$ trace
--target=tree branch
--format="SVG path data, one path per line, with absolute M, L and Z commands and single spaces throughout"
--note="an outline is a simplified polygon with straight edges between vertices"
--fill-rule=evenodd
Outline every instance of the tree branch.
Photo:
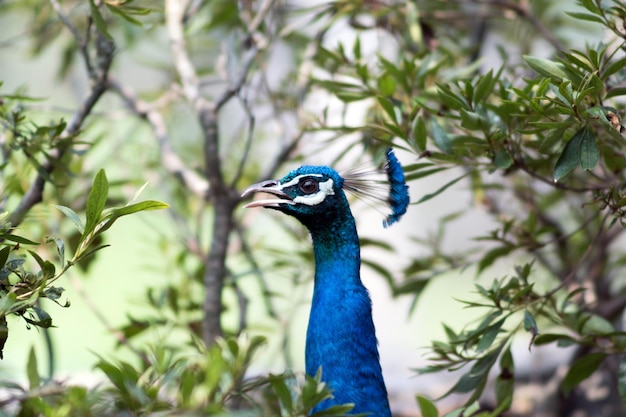
M 184 34 L 185 11 L 189 3 L 185 0 L 166 0 L 166 24 L 170 42 L 171 50 L 184 95 L 195 111 L 204 135 L 205 172 L 210 190 L 206 197 L 212 204 L 214 211 L 210 248 L 204 262 L 204 271 L 203 280 L 206 292 L 203 305 L 204 319 L 202 325 L 203 340 L 209 346 L 223 333 L 220 320 L 222 309 L 222 294 L 226 272 L 226 258 L 229 239 L 233 226 L 233 212 L 240 199 L 239 194 L 232 185 L 226 184 L 223 177 L 219 148 L 219 137 L 218 114 L 221 108 L 230 100 L 238 94 L 245 83 L 252 65 L 261 50 L 251 41 L 250 47 L 245 53 L 240 71 L 227 88 L 212 104 L 200 95 L 200 87 L 196 71 L 186 48 Z M 255 30 L 271 8 L 262 7 L 251 28 Z M 254 32 L 247 35 L 246 40 L 253 40 Z M 271 5 L 271 0 L 267 0 L 264 4 Z
M 114 49 L 114 45 L 112 41 L 99 34 L 96 39 L 98 60 L 99 64 L 97 77 L 92 80 L 90 91 L 59 137 L 60 142 L 78 133 L 87 117 L 92 111 L 95 106 L 107 89 L 107 83 L 108 71 L 112 60 Z M 14 227 L 18 226 L 22 222 L 26 215 L 34 206 L 42 201 L 44 188 L 47 180 L 56 167 L 68 148 L 68 144 L 63 147 L 58 147 L 54 148 L 50 151 L 48 160 L 42 163 L 40 171 L 23 197 L 16 207 L 9 216 L 8 221 Z
M 209 189 L 209 185 L 207 181 L 194 171 L 187 168 L 187 167 L 172 148 L 167 131 L 166 124 L 161 113 L 151 106 L 137 97 L 132 90 L 120 84 L 117 80 L 109 79 L 108 87 L 120 96 L 131 111 L 138 117 L 148 122 L 152 129 L 159 146 L 162 166 L 185 187 L 198 196 L 206 196 Z

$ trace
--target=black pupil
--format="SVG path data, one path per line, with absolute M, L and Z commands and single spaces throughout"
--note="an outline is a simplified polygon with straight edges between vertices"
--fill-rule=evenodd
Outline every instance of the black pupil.
M 299 189 L 306 194 L 311 194 L 317 192 L 319 189 L 317 181 L 310 179 L 303 179 L 299 184 Z

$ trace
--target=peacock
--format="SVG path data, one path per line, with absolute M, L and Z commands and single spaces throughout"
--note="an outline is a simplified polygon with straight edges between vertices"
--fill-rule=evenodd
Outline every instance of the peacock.
M 381 186 L 381 180 L 373 180 L 357 169 L 341 174 L 326 166 L 304 166 L 292 171 L 280 180 L 271 180 L 252 185 L 243 192 L 242 197 L 259 192 L 268 193 L 278 198 L 255 200 L 244 207 L 263 207 L 277 210 L 297 218 L 309 231 L 313 242 L 315 265 L 315 275 L 313 295 L 306 337 L 305 353 L 306 373 L 313 376 L 321 369 L 322 379 L 333 391 L 333 397 L 318 404 L 313 412 L 325 409 L 333 405 L 353 403 L 352 414 L 364 413 L 379 417 L 391 416 L 385 383 L 382 374 L 372 314 L 372 304 L 367 290 L 360 280 L 360 244 L 354 219 L 344 190 L 368 199 L 386 200 L 392 211 L 382 223 L 386 227 L 396 222 L 406 211 L 409 201 L 408 189 L 402 168 L 390 147 L 386 152 L 385 174 L 385 196 L 375 193 Z

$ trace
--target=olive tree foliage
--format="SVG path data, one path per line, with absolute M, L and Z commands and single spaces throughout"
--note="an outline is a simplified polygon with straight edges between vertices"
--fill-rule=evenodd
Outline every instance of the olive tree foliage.
M 83 99 L 70 112 L 50 113 L 31 90 L 0 91 L 2 164 L 0 309 L 1 343 L 14 343 L 7 329 L 19 320 L 43 328 L 50 326 L 54 311 L 42 310 L 38 297 L 64 302 L 58 280 L 67 269 L 104 245 L 101 234 L 120 216 L 147 209 L 164 208 L 166 204 L 151 200 L 122 205 L 123 185 L 142 183 L 146 178 L 130 178 L 110 185 L 105 174 L 88 163 L 111 140 L 127 146 L 129 139 L 112 138 L 111 122 L 135 123 L 150 152 L 136 160 L 145 176 L 158 178 L 158 199 L 166 201 L 177 250 L 163 250 L 179 280 L 146 289 L 146 304 L 153 308 L 143 317 L 132 317 L 115 334 L 119 343 L 136 354 L 136 363 L 102 358 L 95 366 L 110 382 L 94 391 L 40 377 L 34 353 L 27 365 L 28 387 L 6 381 L 2 405 L 23 415 L 186 415 L 227 414 L 303 416 L 330 393 L 318 376 L 266 375 L 251 378 L 246 373 L 263 341 L 247 326 L 249 299 L 260 296 L 268 316 L 284 321 L 268 277 L 279 273 L 298 284 L 312 275 L 310 250 L 283 251 L 249 237 L 247 215 L 238 210 L 241 189 L 253 182 L 275 177 L 322 136 L 343 153 L 358 147 L 366 159 L 379 160 L 389 144 L 414 154 L 414 161 L 404 167 L 408 182 L 445 177 L 444 185 L 412 199 L 414 205 L 425 203 L 458 186 L 471 190 L 473 201 L 459 203 L 459 213 L 442 219 L 434 238 L 415 233 L 428 255 L 408 257 L 402 276 L 393 276 L 386 265 L 364 260 L 386 280 L 395 295 L 418 299 L 423 289 L 440 275 L 472 267 L 480 279 L 474 297 L 461 302 L 485 315 L 461 328 L 445 325 L 446 340 L 431 343 L 430 365 L 417 373 L 462 370 L 446 394 L 464 394 L 463 405 L 448 414 L 494 416 L 515 411 L 515 389 L 521 385 L 511 348 L 516 334 L 526 338 L 530 351 L 546 344 L 573 351 L 567 371 L 555 377 L 560 390 L 547 400 L 556 416 L 573 412 L 590 376 L 601 375 L 608 390 L 608 415 L 623 415 L 626 366 L 621 364 L 626 342 L 621 322 L 626 303 L 623 237 L 626 197 L 624 193 L 624 106 L 626 66 L 626 8 L 620 1 L 340 1 L 315 4 L 274 0 L 235 2 L 225 0 L 103 1 L 20 0 L 0 3 L 1 12 L 29 19 L 25 31 L 34 55 L 54 46 L 63 50 L 57 76 L 63 81 L 80 71 L 85 80 Z M 481 233 L 467 250 L 450 253 L 443 238 L 455 233 L 453 220 L 464 214 L 466 204 L 481 207 L 498 227 Z M 129 60 L 147 50 L 159 51 L 156 59 L 138 59 L 132 64 L 155 74 L 156 84 L 138 91 L 126 71 Z M 189 342 L 148 344 L 152 329 L 169 328 Z M 416 407 L 427 417 L 440 415 L 431 399 L 418 394 Z M 604 41 L 590 44 L 571 34 L 582 29 L 602 34 Z M 344 117 L 355 104 L 369 109 L 359 124 Z M 49 220 L 41 223 L 29 216 L 45 204 L 66 217 L 44 210 Z M 502 259 L 517 265 L 503 276 L 494 275 L 494 265 Z M 222 319 L 225 308 L 237 312 L 238 324 L 227 327 Z M 280 224 L 286 236 L 305 241 L 303 231 Z M 128 162 L 109 155 L 106 170 Z M 63 235 L 62 222 L 74 223 L 78 232 Z M 476 411 L 482 398 L 490 398 L 491 411 Z M 351 406 L 329 409 L 323 415 L 343 415 Z M 261 294 L 245 293 L 245 282 L 253 282 Z M 321 109 L 310 105 L 321 98 L 330 104 Z M 352 34 L 337 38 L 338 30 Z

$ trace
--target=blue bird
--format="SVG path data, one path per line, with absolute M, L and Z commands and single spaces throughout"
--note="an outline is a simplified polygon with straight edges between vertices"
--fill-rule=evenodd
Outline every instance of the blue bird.
M 352 171 L 341 175 L 331 168 L 324 166 L 303 166 L 289 173 L 280 180 L 271 180 L 252 185 L 243 192 L 242 197 L 258 192 L 268 193 L 278 198 L 258 200 L 249 203 L 244 207 L 264 207 L 277 210 L 294 217 L 307 227 L 312 237 L 315 262 L 315 276 L 313 296 L 306 338 L 305 362 L 307 374 L 314 375 L 321 368 L 323 381 L 333 390 L 333 398 L 321 402 L 312 412 L 320 411 L 334 405 L 354 403 L 353 414 L 364 413 L 379 417 L 390 417 L 391 413 L 381 369 L 369 295 L 360 278 L 360 246 L 354 218 L 351 212 L 344 190 L 369 198 L 384 200 L 391 206 L 392 212 L 382 224 L 386 227 L 396 221 L 405 213 L 409 201 L 408 188 L 405 183 L 403 170 L 390 148 L 386 153 L 387 196 L 376 195 L 375 190 L 380 186 L 380 181 L 370 181 L 362 172 Z

